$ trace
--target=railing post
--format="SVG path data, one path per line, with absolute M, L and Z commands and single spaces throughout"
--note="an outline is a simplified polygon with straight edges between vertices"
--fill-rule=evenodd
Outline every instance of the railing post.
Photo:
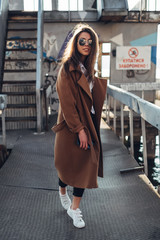
M 145 124 L 145 120 L 141 117 L 142 132 L 143 140 L 143 152 L 144 166 L 144 170 L 146 175 L 148 176 L 148 168 L 147 155 L 147 151 L 146 136 L 146 131 Z
M 107 122 L 109 126 L 110 124 L 110 106 L 111 100 L 111 96 L 109 94 L 107 104 Z
M 7 106 L 7 95 L 1 94 L 0 97 L 0 108 L 1 112 L 2 126 L 2 139 L 3 145 L 6 145 L 6 130 L 5 115 L 5 110 Z
M 160 158 L 160 130 L 158 130 L 158 132 L 159 144 L 158 143 L 159 147 L 159 160 Z
M 158 147 L 159 145 L 159 156 L 158 154 L 160 160 L 160 130 L 158 130 L 158 139 L 159 137 L 158 141 L 159 139 L 158 143 L 159 141 Z M 158 192 L 160 195 L 160 183 L 158 186 Z
M 43 60 L 43 0 L 39 0 L 38 3 L 38 19 L 37 36 L 37 57 L 36 70 L 37 68 L 36 75 L 36 96 L 37 114 L 37 132 L 40 133 L 42 129 L 42 104 L 41 93 L 41 89 L 43 74 L 43 70 L 42 66 Z
M 131 155 L 135 156 L 134 155 L 134 143 L 133 128 L 133 111 L 131 108 L 129 114 L 130 129 L 130 137 L 131 151 Z
M 116 116 L 117 118 L 116 113 L 116 99 L 114 99 L 114 125 L 113 123 L 114 131 L 115 135 L 116 133 Z
M 124 114 L 123 107 L 124 109 L 124 104 L 121 103 L 121 139 L 124 144 Z
M 7 146 L 6 145 L 6 133 L 5 120 L 5 109 L 3 109 L 2 112 L 2 133 L 3 141 L 3 145 Z

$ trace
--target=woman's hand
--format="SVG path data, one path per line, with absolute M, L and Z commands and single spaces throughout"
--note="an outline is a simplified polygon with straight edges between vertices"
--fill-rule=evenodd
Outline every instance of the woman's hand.
M 82 130 L 80 130 L 78 134 L 80 143 L 80 148 L 87 150 L 88 148 L 88 139 L 86 134 L 83 128 Z

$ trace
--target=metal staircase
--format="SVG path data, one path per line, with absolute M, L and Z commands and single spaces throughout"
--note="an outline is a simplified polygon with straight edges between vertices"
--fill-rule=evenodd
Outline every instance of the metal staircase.
M 7 95 L 8 102 L 6 112 L 6 129 L 29 129 L 27 128 L 36 129 L 36 121 L 37 117 L 36 108 L 36 64 L 37 42 L 37 13 L 33 12 L 9 12 L 8 23 L 8 32 L 6 42 L 5 57 L 3 78 L 2 89 L 2 93 Z

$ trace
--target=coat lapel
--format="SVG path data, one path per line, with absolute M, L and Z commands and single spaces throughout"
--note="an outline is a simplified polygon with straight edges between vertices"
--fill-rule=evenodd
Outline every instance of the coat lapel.
M 93 97 L 94 107 L 95 110 L 97 115 L 101 115 L 101 113 L 102 109 L 106 94 L 107 82 L 107 80 L 103 79 L 99 79 L 95 77 L 95 81 L 92 94 Z
M 92 101 L 92 96 L 89 86 L 87 79 L 84 75 L 83 73 L 82 73 L 80 78 L 77 82 L 81 88 L 85 91 Z
M 87 79 L 83 73 L 81 71 L 79 65 L 77 69 L 75 69 L 73 65 L 70 65 L 69 69 L 70 73 L 72 71 L 78 71 L 74 74 L 77 74 L 77 79 L 76 79 L 78 84 L 87 94 L 91 100 L 92 101 L 93 101 L 92 98 L 92 96 L 89 86 Z M 78 76 L 80 73 L 80 79 Z M 76 73 L 78 72 L 79 74 Z

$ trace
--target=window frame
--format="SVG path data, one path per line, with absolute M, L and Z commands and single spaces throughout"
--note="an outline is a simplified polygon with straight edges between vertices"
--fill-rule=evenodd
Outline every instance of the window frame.
M 104 78 L 108 80 L 109 78 L 110 80 L 110 75 L 107 77 L 102 77 L 102 56 L 110 56 L 111 58 L 111 52 L 107 52 L 107 53 L 102 52 L 102 44 L 105 43 L 110 43 L 111 45 L 111 42 L 100 42 L 99 44 L 99 48 L 98 63 L 98 77 Z M 111 65 L 110 63 L 110 67 L 111 69 Z

